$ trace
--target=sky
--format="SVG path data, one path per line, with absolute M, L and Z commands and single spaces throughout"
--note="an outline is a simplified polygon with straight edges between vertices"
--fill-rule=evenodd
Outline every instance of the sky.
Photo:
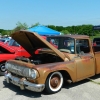
M 13 29 L 17 26 L 16 25 L 18 22 L 25 23 L 30 27 L 30 26 L 35 24 L 38 23 L 42 25 L 47 25 L 64 26 L 64 27 L 71 26 L 81 25 L 85 24 L 100 25 L 100 0 L 0 0 L 0 29 Z

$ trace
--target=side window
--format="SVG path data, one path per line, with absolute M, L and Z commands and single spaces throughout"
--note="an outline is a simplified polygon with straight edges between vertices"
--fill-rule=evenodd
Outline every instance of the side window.
M 77 39 L 76 42 L 76 51 L 78 54 L 81 53 L 89 53 L 90 51 L 89 43 L 88 39 Z

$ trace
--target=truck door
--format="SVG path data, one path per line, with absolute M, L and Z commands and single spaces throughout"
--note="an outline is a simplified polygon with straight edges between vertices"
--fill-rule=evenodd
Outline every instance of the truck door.
M 80 39 L 76 40 L 76 51 L 77 55 L 75 59 L 77 68 L 77 74 L 76 72 L 77 76 L 76 74 L 77 78 L 77 81 L 81 80 L 94 75 L 95 73 L 95 72 L 94 57 L 90 49 L 89 42 L 89 40 L 87 39 Z

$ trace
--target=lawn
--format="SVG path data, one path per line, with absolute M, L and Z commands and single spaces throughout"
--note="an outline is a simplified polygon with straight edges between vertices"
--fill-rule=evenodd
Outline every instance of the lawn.
M 90 36 L 91 41 L 93 38 L 100 37 L 100 34 L 98 34 L 94 36 Z

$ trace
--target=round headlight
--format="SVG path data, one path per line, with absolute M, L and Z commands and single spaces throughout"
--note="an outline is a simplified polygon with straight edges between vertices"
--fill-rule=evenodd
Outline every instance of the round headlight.
M 37 75 L 37 71 L 33 69 L 30 69 L 29 75 L 31 79 L 32 78 L 35 79 Z
M 5 69 L 8 69 L 8 65 L 9 65 L 6 61 L 5 65 Z

